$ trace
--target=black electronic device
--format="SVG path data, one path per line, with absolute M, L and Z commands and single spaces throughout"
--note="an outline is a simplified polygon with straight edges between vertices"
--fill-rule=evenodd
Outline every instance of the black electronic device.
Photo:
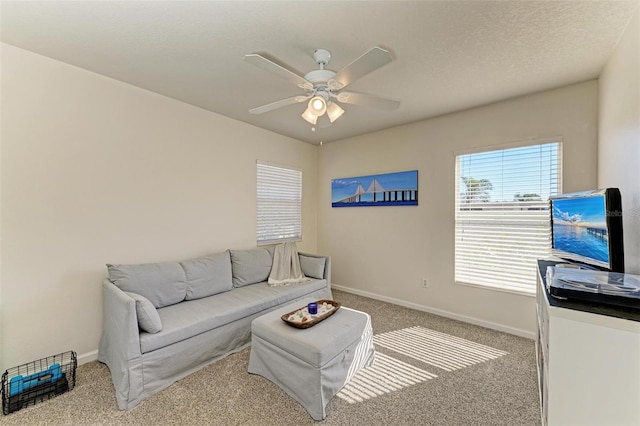
M 629 308 L 640 309 L 640 276 L 634 275 L 603 271 L 598 271 L 582 269 L 561 268 L 557 267 L 548 267 L 546 281 L 549 294 L 556 298 L 571 299 Z
M 552 254 L 556 257 L 590 267 L 594 269 L 624 273 L 624 259 L 622 213 L 622 208 L 620 191 L 616 188 L 607 188 L 599 190 L 563 194 L 550 197 L 550 203 L 552 238 Z

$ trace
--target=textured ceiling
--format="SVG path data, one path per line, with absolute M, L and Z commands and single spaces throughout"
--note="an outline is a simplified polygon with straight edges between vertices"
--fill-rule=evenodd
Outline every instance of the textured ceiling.
M 521 1 L 331 2 L 324 1 L 254 2 L 76 2 L 1 2 L 1 41 L 153 91 L 256 126 L 311 143 L 328 142 L 589 79 L 597 78 L 639 3 L 635 1 Z M 395 60 L 352 84 L 348 89 L 402 101 L 399 110 L 388 112 L 352 105 L 342 105 L 347 112 L 330 127 L 311 132 L 311 126 L 300 117 L 306 104 L 297 104 L 260 115 L 250 115 L 248 109 L 303 92 L 291 83 L 243 61 L 245 53 L 265 52 L 303 74 L 316 68 L 312 55 L 315 48 L 326 48 L 333 54 L 328 69 L 339 70 L 375 45 L 390 50 Z

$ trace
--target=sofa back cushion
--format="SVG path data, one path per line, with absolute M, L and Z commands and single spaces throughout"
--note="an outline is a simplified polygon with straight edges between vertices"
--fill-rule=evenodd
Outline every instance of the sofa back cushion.
M 228 250 L 224 252 L 180 262 L 185 272 L 187 285 L 186 292 L 186 300 L 198 299 L 231 290 L 233 286 L 232 281 L 232 272 L 230 254 Z
M 176 262 L 167 262 L 165 263 L 133 264 L 134 265 L 111 264 L 107 264 L 109 280 L 122 290 L 126 292 L 136 293 L 145 297 L 157 308 L 178 303 L 185 299 L 187 286 L 185 273 L 181 265 Z
M 320 279 L 324 279 L 324 272 L 326 259 L 323 257 L 314 257 L 302 255 L 299 255 L 301 269 L 305 276 Z
M 266 249 L 253 249 L 249 250 L 230 250 L 231 257 L 232 269 L 232 281 L 234 287 L 241 287 L 247 285 L 265 281 L 267 280 L 271 271 L 273 261 L 271 252 Z

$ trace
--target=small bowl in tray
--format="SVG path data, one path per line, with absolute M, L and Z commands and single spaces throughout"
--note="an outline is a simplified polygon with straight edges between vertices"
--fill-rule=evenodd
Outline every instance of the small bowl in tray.
M 298 311 L 302 310 L 307 309 L 307 306 L 304 306 L 293 311 L 285 314 L 281 316 L 281 319 L 287 324 L 293 327 L 303 329 L 309 328 L 315 325 L 324 320 L 332 315 L 340 308 L 341 304 L 337 302 L 330 300 L 323 300 L 325 299 L 316 301 L 317 302 L 319 310 L 323 303 L 326 303 L 333 306 L 334 308 L 327 312 L 311 320 L 303 322 L 290 321 L 289 317 L 293 315 Z

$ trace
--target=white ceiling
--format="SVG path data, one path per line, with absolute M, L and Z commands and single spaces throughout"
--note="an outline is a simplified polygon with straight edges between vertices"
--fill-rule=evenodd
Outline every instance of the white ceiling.
M 19 2 L 1 1 L 1 41 L 51 57 L 283 135 L 312 143 L 328 142 L 598 77 L 639 2 L 635 1 L 521 1 L 331 2 L 327 1 L 191 2 L 113 2 L 71 1 Z M 248 109 L 304 92 L 284 79 L 243 61 L 245 53 L 265 52 L 303 74 L 317 67 L 312 56 L 315 48 L 327 48 L 333 55 L 327 68 L 338 71 L 375 45 L 390 50 L 395 60 L 352 84 L 348 89 L 402 101 L 398 111 L 388 112 L 352 105 L 342 105 L 347 112 L 330 127 L 311 132 L 311 126 L 299 116 L 306 108 L 304 102 L 260 115 L 250 115 Z

